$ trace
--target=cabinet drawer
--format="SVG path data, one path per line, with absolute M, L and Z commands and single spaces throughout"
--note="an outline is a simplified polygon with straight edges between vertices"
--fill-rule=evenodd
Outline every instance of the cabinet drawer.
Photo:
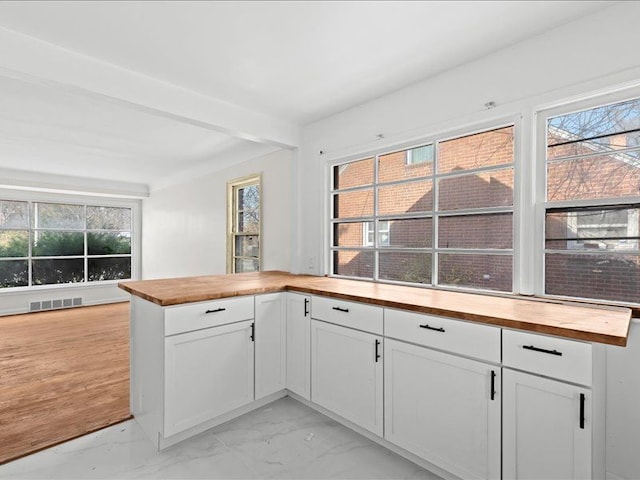
M 548 336 L 503 329 L 503 365 L 521 370 L 576 383 L 590 386 L 592 382 L 592 344 Z
M 383 309 L 380 307 L 354 302 L 344 301 L 331 298 L 314 296 L 312 299 L 312 318 L 369 332 L 380 335 L 383 333 Z
M 385 320 L 385 336 L 451 352 L 492 362 L 500 363 L 501 335 L 500 328 L 441 317 L 385 308 L 384 314 Z
M 245 296 L 205 302 L 194 303 L 165 308 L 165 336 L 241 321 L 254 318 L 254 296 Z

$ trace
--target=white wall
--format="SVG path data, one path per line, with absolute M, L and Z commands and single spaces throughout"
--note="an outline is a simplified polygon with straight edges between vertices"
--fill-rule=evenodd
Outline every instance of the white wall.
M 277 152 L 244 162 L 228 168 L 208 174 L 194 180 L 151 192 L 150 197 L 143 201 L 142 279 L 226 273 L 226 183 L 230 180 L 255 173 L 262 173 L 262 224 L 263 270 L 290 270 L 291 206 L 291 176 L 294 151 L 282 150 Z

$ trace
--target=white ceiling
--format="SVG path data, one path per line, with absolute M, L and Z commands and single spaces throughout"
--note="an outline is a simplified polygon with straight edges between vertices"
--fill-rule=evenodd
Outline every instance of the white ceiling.
M 272 135 L 254 135 L 255 122 L 247 122 L 247 132 L 238 133 L 237 120 L 251 113 L 297 128 L 477 58 L 608 6 L 613 2 L 571 1 L 560 2 L 482 1 L 456 2 L 420 1 L 186 2 L 143 1 L 137 2 L 49 1 L 45 2 L 0 2 L 0 26 L 83 55 L 86 62 L 96 59 L 147 77 L 147 81 L 162 80 L 181 95 L 204 96 L 236 109 L 233 128 L 218 118 L 210 124 L 160 109 L 140 108 L 136 101 L 93 95 L 91 84 L 72 89 L 43 77 L 2 78 L 3 69 L 15 71 L 0 60 L 0 167 L 154 184 L 162 183 L 177 172 L 201 170 L 234 151 L 252 156 L 283 145 Z

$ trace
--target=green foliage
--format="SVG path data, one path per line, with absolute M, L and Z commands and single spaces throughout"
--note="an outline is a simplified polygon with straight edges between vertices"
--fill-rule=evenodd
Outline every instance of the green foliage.
M 0 288 L 11 287 L 24 286 L 28 285 L 28 267 L 26 259 L 21 261 L 0 261 Z
M 82 232 L 68 232 L 46 231 L 35 232 L 36 237 L 32 247 L 33 256 L 61 256 L 84 255 L 84 236 Z
M 130 238 L 128 237 L 110 233 L 87 233 L 88 253 L 91 255 L 102 255 L 125 254 L 131 253 L 131 245 Z
M 28 254 L 28 232 L 24 231 L 6 231 L 0 233 L 0 257 L 26 257 Z

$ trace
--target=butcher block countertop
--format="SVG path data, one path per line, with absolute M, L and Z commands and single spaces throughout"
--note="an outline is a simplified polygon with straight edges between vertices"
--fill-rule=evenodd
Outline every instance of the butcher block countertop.
M 338 299 L 363 302 L 376 305 L 454 318 L 505 327 L 587 341 L 620 346 L 626 345 L 632 311 L 627 308 L 588 306 L 577 303 L 524 299 L 430 289 L 334 278 L 292 274 L 279 271 L 264 272 L 121 282 L 119 287 L 134 295 L 162 306 L 168 306 L 237 296 L 289 291 L 333 297 Z

